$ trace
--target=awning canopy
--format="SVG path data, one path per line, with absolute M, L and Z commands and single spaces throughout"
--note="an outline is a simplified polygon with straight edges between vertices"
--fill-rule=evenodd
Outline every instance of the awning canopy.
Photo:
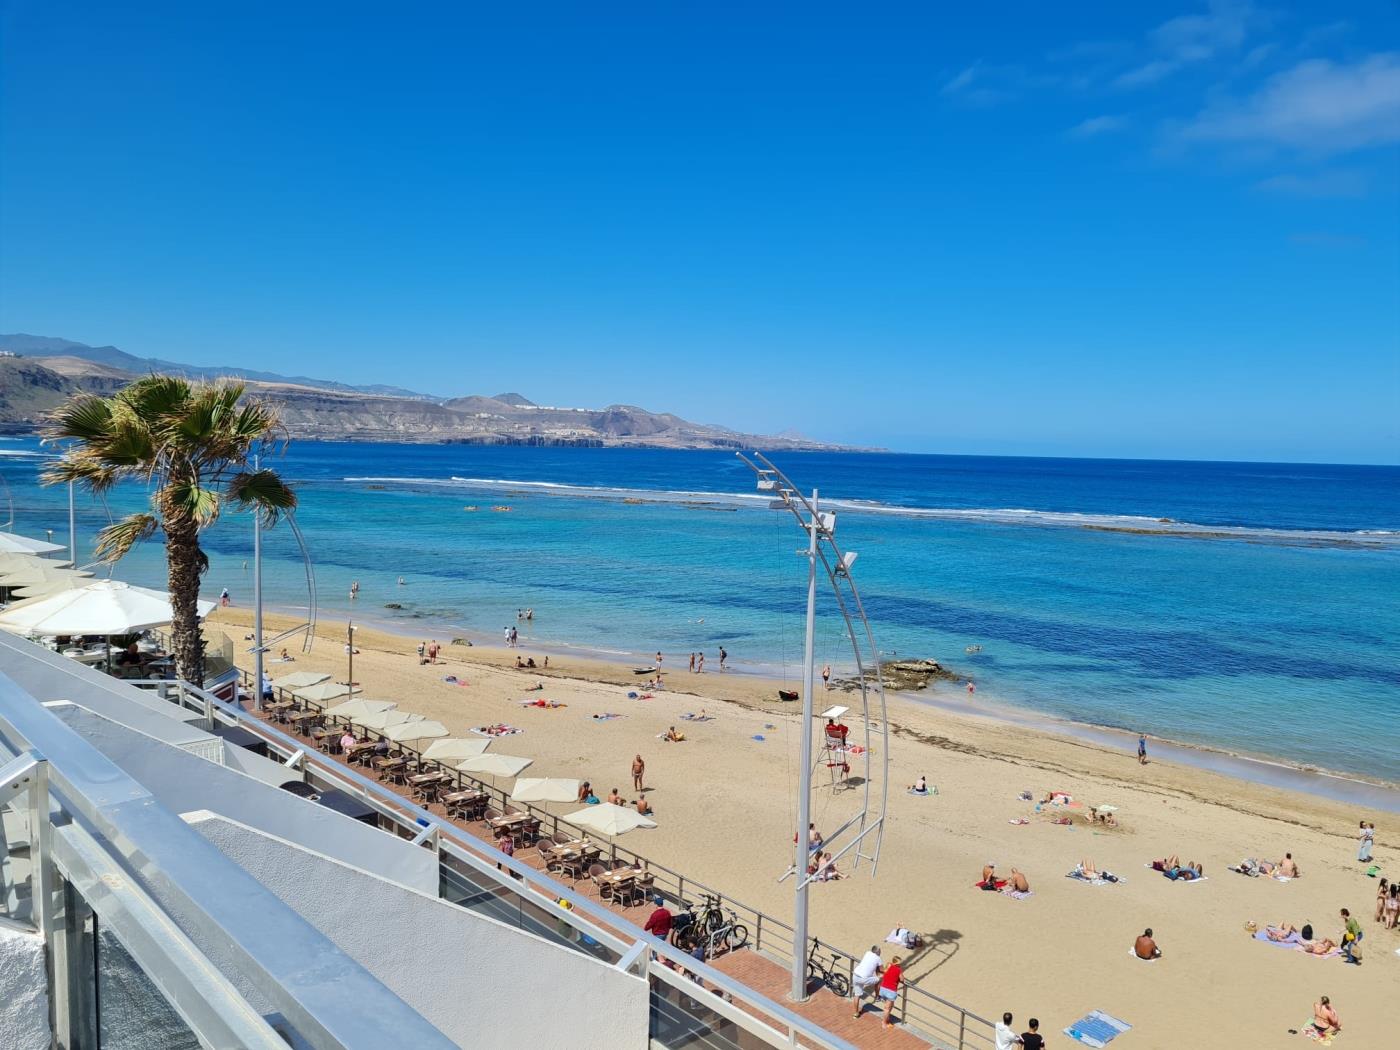
M 523 802 L 577 802 L 581 783 L 580 779 L 560 778 L 522 778 L 516 780 L 510 797 L 512 801 Z

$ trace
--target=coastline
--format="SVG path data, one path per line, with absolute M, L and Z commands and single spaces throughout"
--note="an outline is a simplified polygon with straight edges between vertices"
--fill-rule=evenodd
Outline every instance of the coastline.
M 1387 812 L 1400 813 L 1400 784 L 1360 774 L 1298 763 L 1278 756 L 1221 748 L 1149 734 L 1149 756 L 1240 781 Z M 1083 722 L 1060 717 L 979 691 L 977 703 L 931 688 L 926 691 L 905 692 L 887 691 L 887 699 L 1005 726 L 1015 726 L 1124 753 L 1135 753 L 1136 734 L 1120 727 Z M 496 638 L 458 625 L 425 619 L 410 623 L 372 613 L 353 617 L 355 623 L 416 643 L 437 633 L 445 646 L 454 636 L 470 640 L 472 653 L 491 654 L 495 660 L 511 660 L 513 651 Z M 531 638 L 520 649 L 598 666 L 590 680 L 622 685 L 635 680 L 615 672 L 618 664 L 636 660 L 649 664 L 652 658 L 642 650 L 610 650 Z M 733 662 L 724 675 L 747 679 L 772 690 L 791 687 L 793 682 L 783 680 L 776 665 L 752 661 Z M 286 617 L 290 622 L 305 615 L 304 608 L 264 606 L 270 616 Z M 342 609 L 331 610 L 338 621 Z M 738 701 L 757 710 L 771 710 Z

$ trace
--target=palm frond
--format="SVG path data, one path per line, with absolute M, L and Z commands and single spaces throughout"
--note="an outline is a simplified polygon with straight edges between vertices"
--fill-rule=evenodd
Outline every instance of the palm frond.
M 153 535 L 159 526 L 159 521 L 154 515 L 147 513 L 135 513 L 104 528 L 98 534 L 96 549 L 96 555 L 101 560 L 109 562 L 117 561 L 127 554 L 134 546 Z
M 81 485 L 98 494 L 109 491 L 122 477 L 122 473 L 94 459 L 75 453 L 71 453 L 53 462 L 43 470 L 40 476 L 41 483 L 46 486 L 73 483 Z
M 192 391 L 191 383 L 182 377 L 162 374 L 154 374 L 139 379 L 124 389 L 118 396 L 137 418 L 144 420 L 150 425 L 155 425 L 157 421 L 179 414 L 182 406 L 191 401 Z
M 270 527 L 275 524 L 280 514 L 295 509 L 297 502 L 296 493 L 272 470 L 263 470 L 235 473 L 229 480 L 226 487 L 227 497 L 243 509 L 254 509 L 264 525 Z
M 186 480 L 169 483 L 161 493 L 161 502 L 173 508 L 179 513 L 186 515 L 195 522 L 198 528 L 203 529 L 217 520 L 220 510 L 220 498 L 218 492 L 211 488 L 201 486 L 197 480 Z
M 114 405 L 110 399 L 88 394 L 81 394 L 71 398 L 48 416 L 41 427 L 41 435 L 47 441 L 85 441 L 100 440 L 110 432 Z

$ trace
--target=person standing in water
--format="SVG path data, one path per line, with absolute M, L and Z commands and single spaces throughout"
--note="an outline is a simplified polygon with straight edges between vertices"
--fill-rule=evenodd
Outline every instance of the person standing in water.
M 726 670 L 727 652 L 722 645 L 719 649 L 719 666 L 721 671 Z
M 824 689 L 829 690 L 830 686 L 831 669 L 829 664 L 823 666 L 821 673 L 821 675 L 824 685 Z

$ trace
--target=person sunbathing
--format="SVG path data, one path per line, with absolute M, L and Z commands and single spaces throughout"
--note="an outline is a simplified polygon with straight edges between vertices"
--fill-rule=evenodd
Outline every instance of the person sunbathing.
M 927 794 L 928 792 L 926 777 L 921 775 L 914 784 L 910 785 L 908 790 L 917 794 Z
M 1091 880 L 1099 878 L 1101 874 L 1097 869 L 1092 860 L 1088 859 L 1082 859 L 1078 869 L 1080 877 L 1084 879 Z
M 1134 946 L 1134 953 L 1139 959 L 1148 960 L 1160 958 L 1162 954 L 1160 949 L 1156 943 L 1151 928 L 1146 928 L 1144 933 L 1136 938 Z
M 1174 881 L 1194 881 L 1203 877 L 1203 866 L 1191 861 L 1184 866 L 1177 866 L 1166 869 L 1163 873 L 1166 877 Z
M 653 812 L 652 807 L 645 797 L 639 797 L 636 803 L 636 809 L 639 814 L 643 815 L 647 815 Z
M 1299 933 L 1298 929 L 1290 923 L 1281 923 L 1276 926 L 1269 926 L 1265 928 L 1265 933 L 1268 940 L 1276 942 L 1281 942 L 1289 940 L 1294 935 Z
M 1008 888 L 1017 892 L 1025 893 L 1029 892 L 1029 888 L 1028 881 L 1023 873 L 1017 867 L 1012 867 Z
M 612 804 L 619 805 L 624 805 L 626 801 L 621 798 L 617 788 L 613 788 L 607 797 L 607 801 Z
M 1151 867 L 1156 871 L 1163 872 L 1172 868 L 1179 867 L 1179 855 L 1173 854 L 1165 858 L 1156 860 L 1151 863 Z
M 1318 955 L 1326 955 L 1338 949 L 1337 943 L 1326 937 L 1307 943 L 1300 944 L 1299 949 L 1307 953 Z
M 685 737 L 684 733 L 678 733 L 675 727 L 671 726 L 665 735 L 663 740 L 670 742 L 679 742 L 684 741 Z
M 996 875 L 995 866 L 992 862 L 988 862 L 983 868 L 979 885 L 986 885 L 995 880 Z
M 822 854 L 819 862 L 817 878 L 821 881 L 831 881 L 843 878 L 842 874 L 835 868 L 831 853 L 827 852 Z
M 1299 870 L 1290 853 L 1286 853 L 1285 858 L 1277 864 L 1278 874 L 1288 878 L 1295 878 L 1299 877 Z

